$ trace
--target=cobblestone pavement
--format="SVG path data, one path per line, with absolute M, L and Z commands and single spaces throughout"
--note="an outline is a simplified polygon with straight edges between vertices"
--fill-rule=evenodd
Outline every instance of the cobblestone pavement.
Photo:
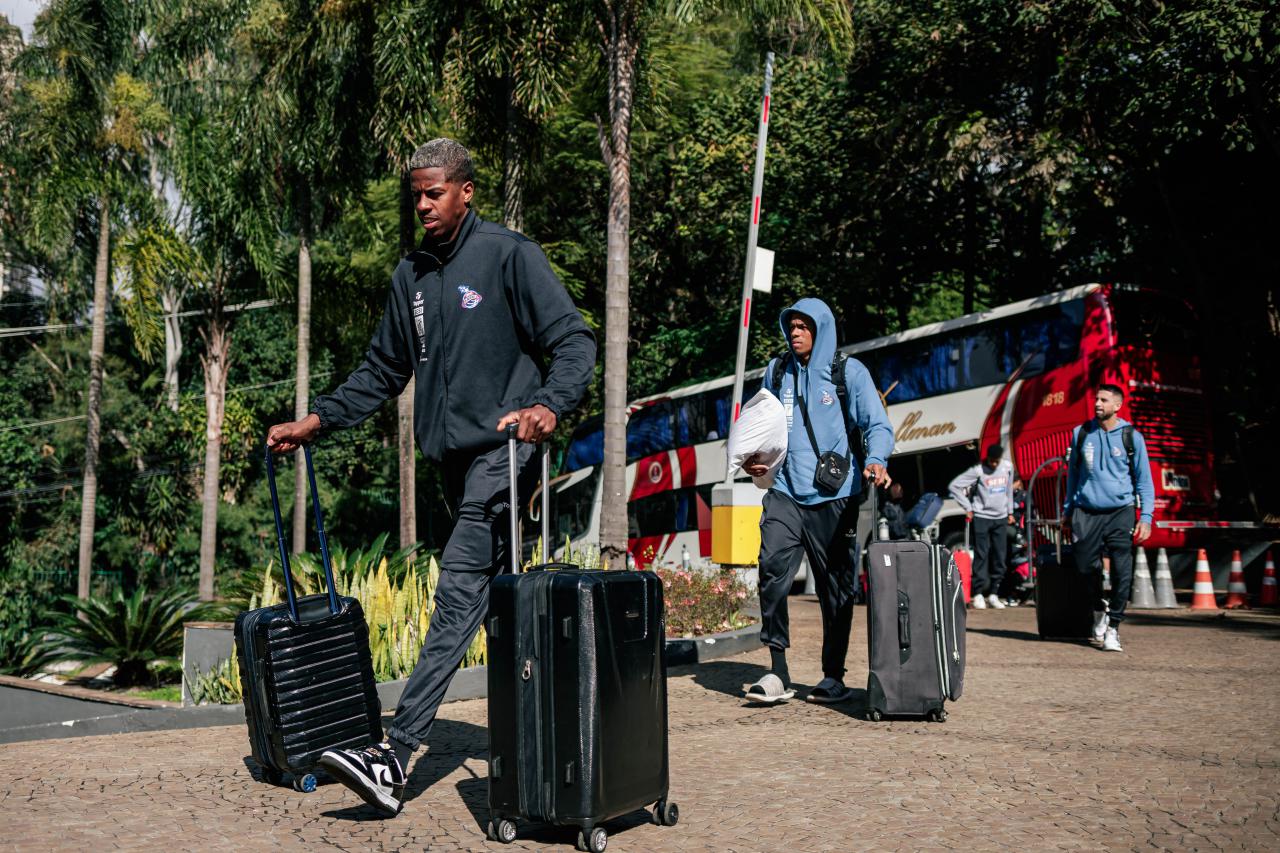
M 773 708 L 746 707 L 737 692 L 761 673 L 768 656 L 758 652 L 671 674 L 672 795 L 682 808 L 678 827 L 660 828 L 642 814 L 610 822 L 609 850 L 821 851 L 828 850 L 1227 848 L 1260 850 L 1280 848 L 1280 691 L 1277 678 L 1280 620 L 1252 617 L 1138 616 L 1122 632 L 1126 653 L 1106 654 L 1088 647 L 1037 641 L 1031 609 L 971 613 L 966 691 L 945 724 L 865 722 L 858 717 L 863 691 L 846 707 L 820 707 L 797 701 Z M 310 796 L 254 781 L 243 726 L 62 740 L 0 746 L 0 849 L 297 849 L 323 845 L 360 850 L 499 850 L 482 835 L 486 815 L 484 701 L 445 705 L 429 752 L 413 769 L 410 801 L 399 818 L 382 821 L 339 785 L 326 785 Z M 793 599 L 793 676 L 803 685 L 817 682 L 818 615 L 813 599 Z M 523 827 L 515 849 L 572 849 L 573 831 Z M 850 660 L 850 684 L 862 683 L 866 669 L 864 613 L 859 610 Z

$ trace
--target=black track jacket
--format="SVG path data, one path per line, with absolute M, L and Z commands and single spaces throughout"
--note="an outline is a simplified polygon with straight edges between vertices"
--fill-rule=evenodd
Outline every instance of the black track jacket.
M 495 426 L 504 413 L 536 404 L 544 405 L 560 418 L 577 405 L 591 380 L 597 351 L 595 339 L 536 242 L 468 212 L 448 256 L 438 258 L 425 243 L 398 263 L 382 319 L 363 362 L 334 393 L 316 398 L 311 408 L 325 429 L 355 427 L 388 399 L 399 395 L 412 375 L 416 377 L 414 408 L 416 442 L 426 457 L 438 461 L 456 451 L 483 452 L 506 442 Z

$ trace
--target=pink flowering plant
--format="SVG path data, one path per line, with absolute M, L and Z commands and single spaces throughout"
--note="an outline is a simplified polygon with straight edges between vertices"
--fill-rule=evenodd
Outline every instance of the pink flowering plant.
M 672 637 L 693 637 L 738 629 L 750 624 L 755 620 L 741 612 L 749 597 L 748 588 L 730 572 L 710 571 L 690 571 L 672 567 L 655 568 L 662 582 L 667 624 L 667 636 Z

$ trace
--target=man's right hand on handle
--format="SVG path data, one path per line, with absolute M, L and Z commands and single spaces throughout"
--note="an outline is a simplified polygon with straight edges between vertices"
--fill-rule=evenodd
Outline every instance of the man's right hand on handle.
M 321 423 L 319 417 L 315 413 L 311 413 L 301 420 L 273 425 L 268 431 L 266 443 L 273 453 L 284 454 L 293 452 L 303 445 L 309 443 L 315 439 L 321 430 Z

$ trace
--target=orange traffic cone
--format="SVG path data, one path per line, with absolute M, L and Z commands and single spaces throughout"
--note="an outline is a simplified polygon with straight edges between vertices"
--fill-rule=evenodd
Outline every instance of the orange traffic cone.
M 1192 603 L 1190 610 L 1218 610 L 1213 585 L 1212 575 L 1209 569 L 1206 551 L 1202 548 L 1198 550 Z
M 1276 572 L 1270 549 L 1268 550 L 1265 558 L 1264 573 L 1259 600 L 1259 606 L 1266 607 L 1275 607 L 1280 604 L 1280 589 L 1277 585 Z
M 1228 587 L 1228 595 L 1224 605 L 1224 609 L 1249 609 L 1247 588 L 1245 584 L 1241 556 L 1238 550 L 1233 550 Z

